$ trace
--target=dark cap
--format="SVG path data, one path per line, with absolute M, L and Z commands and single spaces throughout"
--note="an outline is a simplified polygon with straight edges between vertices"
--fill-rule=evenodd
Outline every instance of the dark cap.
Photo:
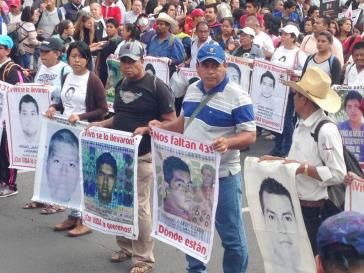
M 318 231 L 317 238 L 317 242 L 319 254 L 322 255 L 323 249 L 325 246 L 337 243 L 353 246 L 352 247 L 356 250 L 360 256 L 364 256 L 364 215 L 356 212 L 342 212 L 327 219 L 322 223 Z
M 144 48 L 142 44 L 140 42 L 136 41 L 129 41 L 131 42 L 127 42 L 120 47 L 119 54 L 119 58 L 127 57 L 133 59 L 131 60 L 137 61 L 144 57 Z
M 63 51 L 64 47 L 64 44 L 62 40 L 58 38 L 49 38 L 44 41 L 43 41 L 39 47 L 40 50 L 43 51 Z

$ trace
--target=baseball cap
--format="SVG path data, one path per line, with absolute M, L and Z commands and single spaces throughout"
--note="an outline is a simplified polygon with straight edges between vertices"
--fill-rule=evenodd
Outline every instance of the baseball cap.
M 331 217 L 325 220 L 321 225 L 318 231 L 317 238 L 317 242 L 319 253 L 322 256 L 323 247 L 336 243 L 339 243 L 352 246 L 357 251 L 360 256 L 364 256 L 364 215 L 357 212 L 353 212 L 345 211 Z
M 2 45 L 8 48 L 9 49 L 11 49 L 12 48 L 14 44 L 12 39 L 7 35 L 0 35 L 0 45 Z
M 137 41 L 130 41 L 132 42 L 127 42 L 120 47 L 119 54 L 119 58 L 127 57 L 133 59 L 131 60 L 137 61 L 144 57 L 144 49 L 141 43 Z
M 197 58 L 198 62 L 200 63 L 206 60 L 211 59 L 215 60 L 216 61 L 221 64 L 221 63 L 225 62 L 225 54 L 223 49 L 217 44 L 206 44 L 198 51 Z
M 244 27 L 241 31 L 246 34 L 255 37 L 255 33 L 254 29 L 253 29 L 249 27 Z
M 191 12 L 191 16 L 192 18 L 199 17 L 204 17 L 205 14 L 203 10 L 199 8 L 196 9 L 195 9 Z
M 58 38 L 49 38 L 45 40 L 44 40 L 39 47 L 40 50 L 43 51 L 63 51 L 64 47 L 64 44 L 62 40 Z
M 11 0 L 7 2 L 8 6 L 10 7 L 11 6 L 20 7 L 21 5 L 20 0 Z
M 286 33 L 293 33 L 297 39 L 297 37 L 298 37 L 300 33 L 297 27 L 293 25 L 286 25 L 286 26 L 280 29 L 280 31 L 284 31 Z

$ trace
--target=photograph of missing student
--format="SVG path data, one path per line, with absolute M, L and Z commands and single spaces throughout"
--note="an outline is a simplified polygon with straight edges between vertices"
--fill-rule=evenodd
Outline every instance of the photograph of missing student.
M 170 80 L 168 61 L 164 58 L 146 56 L 144 59 L 144 68 L 146 72 L 156 76 L 166 83 L 168 86 L 169 84 L 169 78 Z
M 266 273 L 279 273 L 283 272 L 302 273 L 312 273 L 316 272 L 314 259 L 311 247 L 306 232 L 295 186 L 295 174 L 298 164 L 283 164 L 282 161 L 266 161 L 258 162 L 258 158 L 247 157 L 244 163 L 244 177 L 247 199 L 253 224 L 253 228 L 257 238 L 259 247 L 263 257 L 265 270 Z
M 73 126 L 69 124 L 67 120 L 58 117 L 51 120 L 43 116 L 41 135 L 35 179 L 34 194 L 32 200 L 46 203 L 59 205 L 80 210 L 81 204 L 81 184 L 80 173 L 79 142 L 78 137 L 83 127 L 79 125 Z
M 50 103 L 49 90 L 44 87 L 30 86 L 20 86 L 14 86 L 8 90 L 7 97 L 7 102 L 9 115 L 7 117 L 7 131 L 9 143 L 9 151 L 11 167 L 19 169 L 35 169 L 41 126 L 41 114 L 47 110 Z

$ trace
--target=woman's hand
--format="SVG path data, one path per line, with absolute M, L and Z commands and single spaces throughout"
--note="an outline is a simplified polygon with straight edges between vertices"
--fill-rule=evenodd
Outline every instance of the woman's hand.
M 345 184 L 347 185 L 351 185 L 354 180 L 354 179 L 358 179 L 359 178 L 356 174 L 352 172 L 348 172 L 345 177 L 344 180 Z
M 80 120 L 80 117 L 78 115 L 72 114 L 73 115 L 69 116 L 68 120 L 70 123 L 74 123 Z
M 87 124 L 85 128 L 85 130 L 87 130 L 91 128 L 92 127 L 102 127 L 102 128 L 104 127 L 101 122 L 92 122 L 88 124 Z
M 133 133 L 133 136 L 138 135 L 150 134 L 149 133 L 149 127 L 139 127 L 135 129 Z
M 51 119 L 53 118 L 55 113 L 56 113 L 56 109 L 53 107 L 49 107 L 46 113 L 46 116 Z

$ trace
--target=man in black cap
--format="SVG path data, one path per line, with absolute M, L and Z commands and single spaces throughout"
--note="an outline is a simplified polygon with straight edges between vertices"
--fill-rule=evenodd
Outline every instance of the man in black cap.
M 174 98 L 171 91 L 168 86 L 155 76 L 145 72 L 143 63 L 144 49 L 141 43 L 137 41 L 126 42 L 119 50 L 120 60 L 120 69 L 125 78 L 117 84 L 115 92 L 114 109 L 115 115 L 107 120 L 90 124 L 89 127 L 96 126 L 131 132 L 143 135 L 139 148 L 137 177 L 138 199 L 139 204 L 138 208 L 139 236 L 137 240 L 132 240 L 121 237 L 117 237 L 117 242 L 122 250 L 112 253 L 111 262 L 120 262 L 131 259 L 133 265 L 129 273 L 151 272 L 154 266 L 155 261 L 153 253 L 154 244 L 151 235 L 150 187 L 152 183 L 152 172 L 150 136 L 147 134 L 148 130 L 148 122 L 155 119 L 162 121 L 171 121 L 177 118 L 174 108 Z

